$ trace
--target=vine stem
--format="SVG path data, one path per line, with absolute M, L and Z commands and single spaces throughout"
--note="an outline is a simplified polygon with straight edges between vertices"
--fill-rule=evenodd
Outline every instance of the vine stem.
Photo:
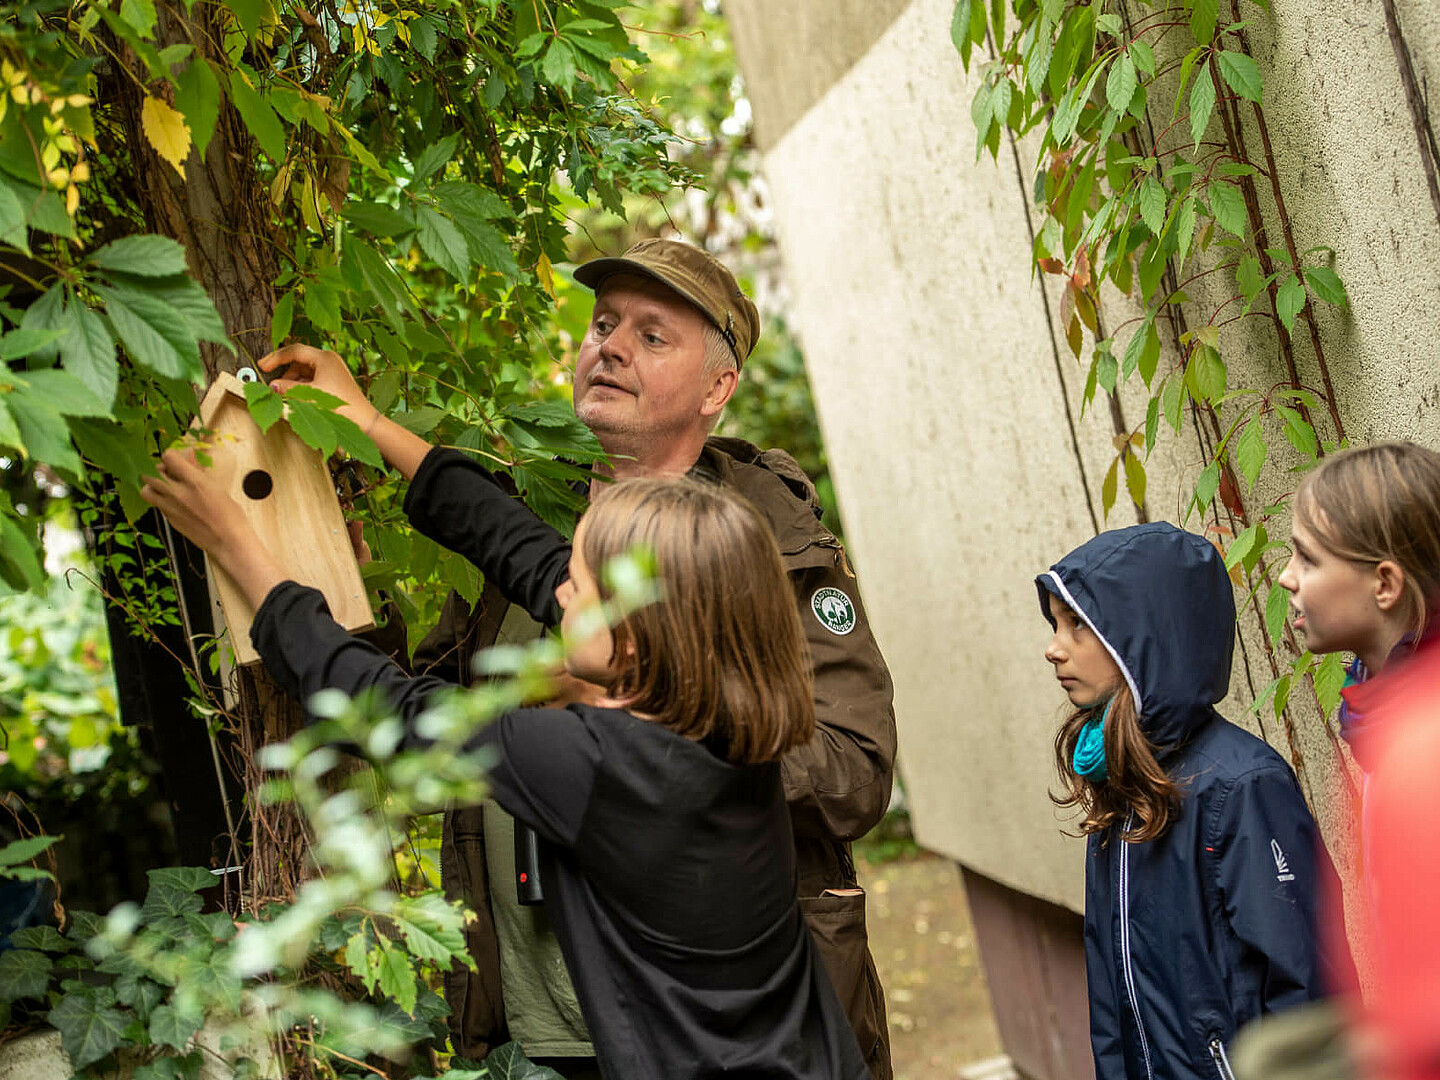
M 1263 111 L 1258 102 L 1252 102 L 1252 109 L 1256 125 L 1264 150 L 1268 176 L 1277 213 L 1294 273 L 1301 276 L 1301 262 L 1294 238 L 1292 224 L 1280 185 L 1276 160 Z M 1303 310 L 1316 360 L 1326 392 L 1326 403 L 1338 442 L 1344 442 L 1346 435 L 1336 402 L 1336 397 L 1313 309 L 1313 304 L 1307 292 Z M 1253 57 L 1243 26 L 1233 31 L 1245 53 Z M 1238 0 L 1230 0 L 1235 23 L 1241 22 Z
M 1440 178 L 1437 174 L 1437 163 L 1440 153 L 1419 86 L 1410 50 L 1401 30 L 1394 0 L 1381 0 L 1389 38 L 1396 57 L 1402 84 L 1419 145 L 1421 161 L 1431 199 L 1438 221 L 1440 221 Z

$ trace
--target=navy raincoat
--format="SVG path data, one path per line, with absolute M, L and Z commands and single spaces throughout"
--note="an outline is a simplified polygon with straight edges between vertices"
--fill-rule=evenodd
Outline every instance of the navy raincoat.
M 1154 523 L 1102 533 L 1037 578 L 1042 610 L 1048 619 L 1047 593 L 1055 594 L 1078 613 L 1116 660 L 1137 704 L 1142 729 L 1184 795 L 1178 820 L 1158 839 L 1136 845 L 1120 840 L 1121 824 L 1087 839 L 1085 931 L 1091 1035 L 1097 1080 L 1230 1080 L 1228 1044 L 1246 1021 L 1323 996 L 1316 902 L 1333 872 L 1291 767 L 1268 744 L 1223 719 L 1214 707 L 1228 692 L 1235 627 L 1233 592 L 1220 555 L 1211 542 L 1166 523 Z

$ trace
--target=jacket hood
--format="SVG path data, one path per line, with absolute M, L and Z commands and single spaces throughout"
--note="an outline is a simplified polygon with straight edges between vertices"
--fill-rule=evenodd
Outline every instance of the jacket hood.
M 1212 706 L 1226 696 L 1231 672 L 1236 620 L 1232 587 L 1219 550 L 1205 539 L 1162 521 L 1104 532 L 1064 557 L 1036 579 L 1041 611 L 1052 624 L 1047 595 L 1054 594 L 1077 612 L 1117 662 L 1137 704 L 1142 731 L 1158 750 L 1177 748 L 1213 714 Z

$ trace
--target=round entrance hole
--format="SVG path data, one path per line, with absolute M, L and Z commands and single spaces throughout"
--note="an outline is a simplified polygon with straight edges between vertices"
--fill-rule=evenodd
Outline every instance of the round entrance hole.
M 250 471 L 242 480 L 242 491 L 251 499 L 258 500 L 268 497 L 273 492 L 273 480 L 270 474 L 264 470 L 257 469 Z

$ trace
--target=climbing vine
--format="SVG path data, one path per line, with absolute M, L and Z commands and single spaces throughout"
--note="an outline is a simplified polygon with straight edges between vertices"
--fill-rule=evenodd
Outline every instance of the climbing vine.
M 1038 270 L 1061 281 L 1060 326 L 1069 349 L 1086 368 L 1081 412 L 1104 395 L 1113 421 L 1115 453 L 1100 487 L 1107 519 L 1123 485 L 1143 521 L 1146 514 L 1147 462 L 1167 426 L 1176 436 L 1191 427 L 1205 458 L 1183 516 L 1201 515 L 1263 632 L 1270 682 L 1254 696 L 1257 715 L 1267 703 L 1284 725 L 1293 761 L 1302 777 L 1305 768 L 1290 706 L 1294 689 L 1307 685 L 1323 715 L 1336 708 L 1344 675 L 1338 654 L 1320 660 L 1300 647 L 1286 621 L 1288 595 L 1276 580 L 1287 546 L 1269 531 L 1284 504 L 1260 505 L 1256 481 L 1295 463 L 1307 468 L 1347 441 L 1316 316 L 1316 305 L 1344 308 L 1349 301 L 1328 247 L 1298 250 L 1267 124 L 1264 77 L 1250 47 L 1246 19 L 1265 13 L 1264 0 L 1182 0 L 990 0 L 958 0 L 951 35 L 967 72 L 975 61 L 980 83 L 970 106 L 980 154 L 999 158 L 1001 143 L 1038 133 L 1033 258 Z M 1221 333 L 1241 321 L 1270 324 L 1276 354 L 1262 385 L 1241 384 Z M 1134 426 L 1125 421 L 1118 390 L 1138 377 L 1149 396 L 1145 416 Z M 1283 442 L 1294 455 L 1274 453 Z

